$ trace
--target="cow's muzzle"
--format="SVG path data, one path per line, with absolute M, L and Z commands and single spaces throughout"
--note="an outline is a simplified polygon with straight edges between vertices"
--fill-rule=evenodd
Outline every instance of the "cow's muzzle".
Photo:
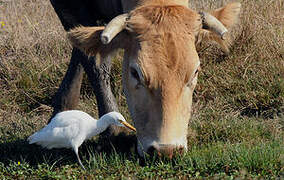
M 152 156 L 156 154 L 160 157 L 165 157 L 171 159 L 176 155 L 178 155 L 184 153 L 184 147 L 180 146 L 173 145 L 169 144 L 157 144 L 159 145 L 154 145 L 149 147 L 147 151 L 148 154 Z

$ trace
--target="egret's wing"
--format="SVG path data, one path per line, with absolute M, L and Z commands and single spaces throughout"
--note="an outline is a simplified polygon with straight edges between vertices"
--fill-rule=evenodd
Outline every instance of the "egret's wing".
M 79 122 L 84 120 L 85 113 L 78 111 L 69 111 L 67 112 L 62 112 L 57 114 L 51 121 L 48 125 L 55 128 L 56 127 L 65 127 L 70 125 L 71 124 Z
M 71 147 L 71 143 L 79 136 L 80 130 L 80 125 L 78 121 L 72 121 L 71 119 L 70 123 L 60 124 L 65 126 L 52 126 L 48 125 L 39 131 L 35 133 L 28 138 L 29 144 L 31 144 L 35 143 L 42 146 L 50 149 L 53 148 L 58 148 L 67 147 L 65 148 Z
M 60 116 L 57 115 L 52 119 L 50 123 L 40 130 L 29 137 L 28 140 L 31 143 L 29 144 L 35 143 L 32 141 L 35 141 L 37 139 L 43 139 L 44 137 L 53 136 L 55 133 L 58 137 L 60 133 L 59 132 L 64 130 L 65 128 L 67 129 L 71 129 L 69 128 L 73 126 L 71 125 L 77 124 L 78 121 L 79 123 L 79 119 L 76 117 L 70 117 L 69 114 L 64 114 Z
M 86 113 L 81 111 L 73 110 L 70 111 L 66 111 L 59 113 L 53 118 L 49 124 L 39 131 L 30 136 L 28 140 L 30 144 L 35 143 L 48 148 L 52 148 L 71 147 L 71 142 L 73 147 L 75 145 L 80 146 L 86 137 L 86 127 L 88 119 L 93 119 Z

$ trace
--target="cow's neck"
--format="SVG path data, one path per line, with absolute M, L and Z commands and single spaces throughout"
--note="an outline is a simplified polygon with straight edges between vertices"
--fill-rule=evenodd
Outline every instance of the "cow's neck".
M 146 5 L 151 4 L 173 4 L 182 5 L 188 7 L 188 0 L 140 0 L 138 4 Z

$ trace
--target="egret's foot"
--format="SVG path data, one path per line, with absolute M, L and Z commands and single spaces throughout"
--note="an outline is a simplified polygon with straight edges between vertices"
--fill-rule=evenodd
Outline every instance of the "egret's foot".
M 87 171 L 86 170 L 82 163 L 78 154 L 77 152 L 76 154 L 77 158 L 80 165 L 83 169 L 83 170 Z

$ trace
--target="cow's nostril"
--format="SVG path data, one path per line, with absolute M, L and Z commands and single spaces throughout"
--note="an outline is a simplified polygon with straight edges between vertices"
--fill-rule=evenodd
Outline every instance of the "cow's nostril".
M 159 153 L 158 151 L 159 156 L 164 156 L 169 158 L 172 159 L 174 152 L 174 151 L 176 148 L 177 147 L 173 145 L 169 145 L 161 144 L 159 146 Z
M 147 153 L 152 156 L 153 155 L 156 153 L 161 157 L 166 157 L 171 159 L 174 155 L 178 154 L 182 154 L 184 152 L 184 148 L 180 146 L 178 147 L 174 145 L 164 144 L 159 144 L 157 147 L 151 146 L 148 148 Z
M 154 146 L 150 146 L 147 151 L 148 154 L 152 156 L 153 156 L 155 152 L 158 152 L 156 148 Z
M 177 153 L 182 154 L 186 151 L 185 150 L 184 147 L 180 146 L 179 146 L 176 151 Z

